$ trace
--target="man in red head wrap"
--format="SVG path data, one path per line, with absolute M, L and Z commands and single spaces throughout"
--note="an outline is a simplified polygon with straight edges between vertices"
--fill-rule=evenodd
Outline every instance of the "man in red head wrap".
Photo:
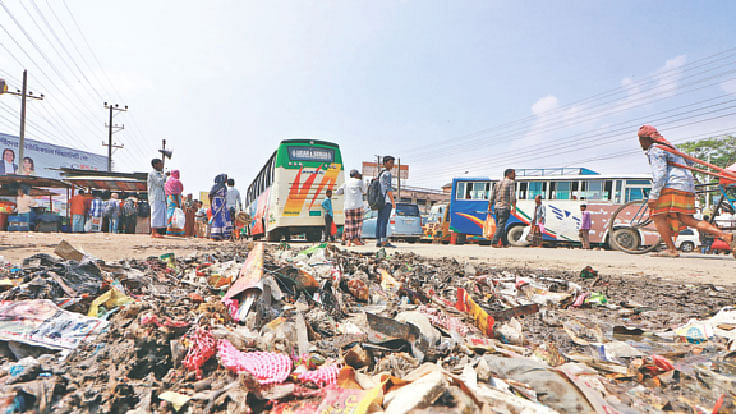
M 647 152 L 653 175 L 653 188 L 649 194 L 648 205 L 651 217 L 668 250 L 664 255 L 670 257 L 678 257 L 679 255 L 672 237 L 676 236 L 682 225 L 694 228 L 701 232 L 712 234 L 730 244 L 736 257 L 736 251 L 734 247 L 734 236 L 721 230 L 707 222 L 694 219 L 695 208 L 694 203 L 694 196 L 695 188 L 693 175 L 690 171 L 671 164 L 688 165 L 693 164 L 681 156 L 666 151 L 666 147 L 675 148 L 652 125 L 644 125 L 638 130 L 639 141 L 643 150 Z

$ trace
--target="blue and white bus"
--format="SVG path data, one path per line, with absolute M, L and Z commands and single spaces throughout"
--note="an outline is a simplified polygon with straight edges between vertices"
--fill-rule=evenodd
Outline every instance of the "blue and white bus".
M 516 170 L 516 192 L 517 204 L 504 230 L 511 245 L 525 245 L 530 223 L 533 217 L 535 196 L 541 195 L 546 209 L 546 221 L 543 240 L 547 242 L 579 242 L 578 233 L 580 222 L 580 205 L 584 203 L 591 216 L 590 242 L 598 244 L 605 243 L 607 239 L 608 222 L 615 209 L 625 203 L 646 197 L 652 186 L 652 175 L 618 175 L 602 174 L 583 168 L 539 169 Z M 450 204 L 448 210 L 449 230 L 458 234 L 461 239 L 474 240 L 484 243 L 489 242 L 489 227 L 495 227 L 495 219 L 488 220 L 490 195 L 500 179 L 485 177 L 458 177 L 453 179 Z

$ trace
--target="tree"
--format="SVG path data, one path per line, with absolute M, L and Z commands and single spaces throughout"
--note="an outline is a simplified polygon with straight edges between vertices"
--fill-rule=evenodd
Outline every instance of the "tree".
M 722 168 L 726 168 L 736 163 L 736 137 L 732 136 L 720 136 L 695 140 L 683 143 L 677 145 L 678 149 L 694 157 Z M 697 182 L 702 183 L 707 183 L 715 181 L 714 177 L 705 175 L 700 173 L 694 173 Z M 700 198 L 701 202 L 705 202 L 705 196 L 701 194 Z

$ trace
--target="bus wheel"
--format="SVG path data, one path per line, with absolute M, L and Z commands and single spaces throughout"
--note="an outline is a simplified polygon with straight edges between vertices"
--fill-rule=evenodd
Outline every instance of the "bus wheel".
M 523 237 L 524 229 L 525 231 L 525 226 L 517 225 L 510 228 L 507 232 L 507 239 L 511 245 L 517 247 L 521 247 L 527 245 L 526 241 Z

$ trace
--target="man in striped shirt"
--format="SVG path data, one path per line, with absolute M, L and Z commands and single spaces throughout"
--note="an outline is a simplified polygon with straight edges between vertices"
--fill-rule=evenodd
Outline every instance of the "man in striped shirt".
M 509 247 L 509 243 L 507 237 L 505 229 L 506 225 L 511 213 L 515 208 L 516 204 L 515 189 L 516 189 L 515 180 L 515 170 L 511 169 L 507 169 L 504 173 L 504 178 L 496 186 L 492 196 L 489 201 L 489 205 L 494 207 L 496 222 L 496 231 L 491 242 L 492 247 Z

